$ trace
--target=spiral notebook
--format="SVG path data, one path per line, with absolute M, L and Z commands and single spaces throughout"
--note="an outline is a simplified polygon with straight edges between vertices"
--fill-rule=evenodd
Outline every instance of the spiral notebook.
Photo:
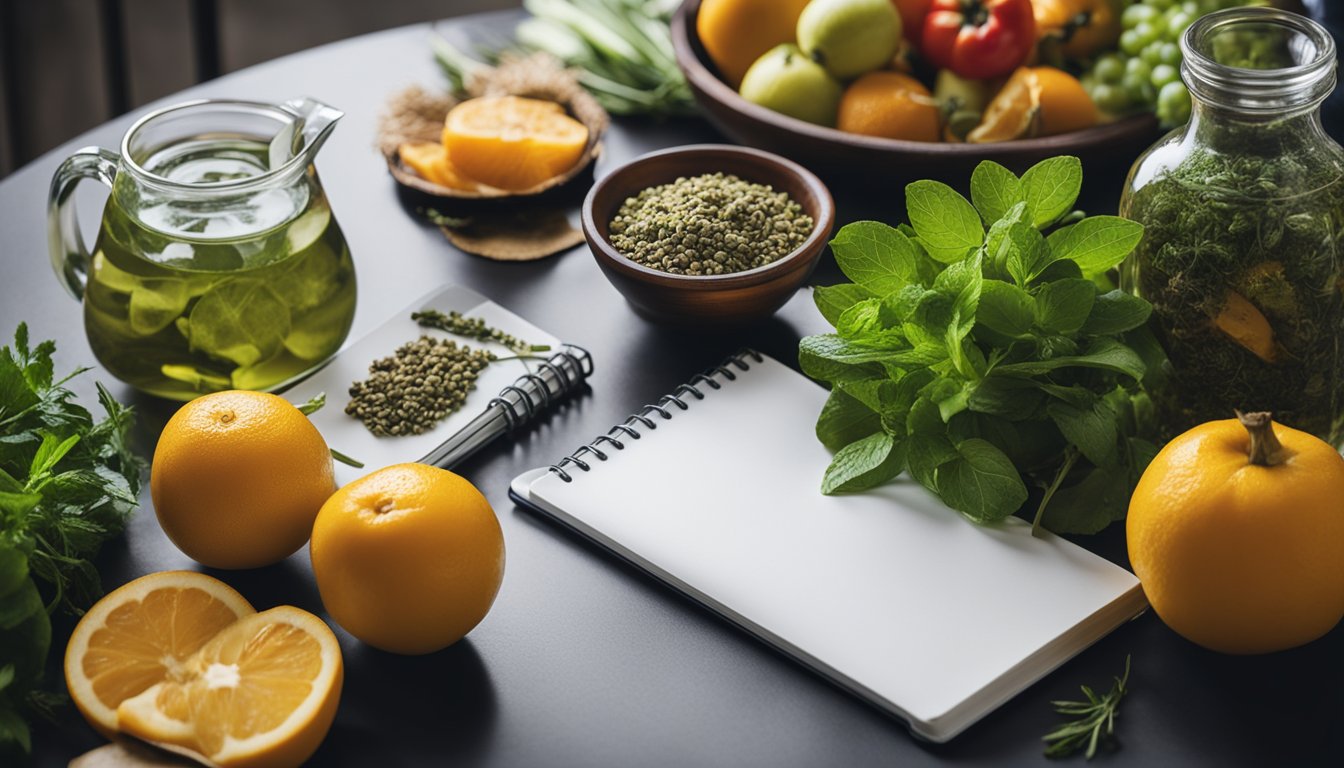
M 917 736 L 945 742 L 1147 606 L 1133 574 L 1057 536 L 1032 537 L 1028 523 L 1015 518 L 995 526 L 973 525 L 906 478 L 862 494 L 823 497 L 818 486 L 831 455 L 813 437 L 813 424 L 828 394 L 815 383 L 767 356 L 748 351 L 687 382 L 556 464 L 530 471 L 514 479 L 509 493 L 514 500 L 569 527 L 864 700 L 906 721 Z

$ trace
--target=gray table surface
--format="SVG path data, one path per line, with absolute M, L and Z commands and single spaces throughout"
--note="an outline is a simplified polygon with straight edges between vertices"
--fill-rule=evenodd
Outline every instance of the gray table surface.
M 596 548 L 514 506 L 506 496 L 508 480 L 522 470 L 554 461 L 642 404 L 745 344 L 792 363 L 798 337 L 822 329 L 805 291 L 769 322 L 743 332 L 695 335 L 653 326 L 638 318 L 602 277 L 585 247 L 530 265 L 497 263 L 461 254 L 403 207 L 372 143 L 379 109 L 390 92 L 410 83 L 439 84 L 427 45 L 428 27 L 414 26 L 360 37 L 276 60 L 194 87 L 149 108 L 189 98 L 229 97 L 277 101 L 308 93 L 348 111 L 316 163 L 357 262 L 360 297 L 352 338 L 371 329 L 433 285 L 457 283 L 476 289 L 557 335 L 588 347 L 598 363 L 590 392 L 511 444 L 496 444 L 458 469 L 486 493 L 501 519 L 509 551 L 506 578 L 492 612 L 468 638 L 445 651 L 420 658 L 376 652 L 341 632 L 348 677 L 336 724 L 312 764 L 397 767 L 426 765 L 569 766 L 1044 764 L 1039 737 L 1058 721 L 1048 702 L 1077 696 L 1079 683 L 1104 688 L 1132 653 L 1131 691 L 1118 725 L 1124 748 L 1098 762 L 1119 765 L 1267 765 L 1340 764 L 1334 731 L 1344 724 L 1344 629 L 1293 652 L 1254 658 L 1224 657 L 1191 646 L 1148 614 L 1116 631 L 946 745 L 920 744 L 905 728 Z M 26 319 L 34 338 L 56 338 L 60 369 L 92 364 L 77 306 L 60 288 L 48 264 L 45 225 L 46 186 L 59 160 L 79 145 L 114 147 L 141 109 L 79 137 L 0 182 L 0 335 Z M 147 494 L 125 537 L 106 548 L 98 564 L 109 587 L 150 571 L 194 567 L 159 530 Z M 261 608 L 288 602 L 321 613 L 305 550 L 279 565 L 254 571 L 217 573 Z M 597 174 L 653 148 L 723 139 L 701 121 L 616 121 Z M 60 722 L 37 728 L 34 765 L 58 766 L 101 741 L 70 708 Z M 901 185 L 893 183 L 863 194 L 836 187 L 841 223 L 862 218 L 902 219 Z M 147 455 L 173 407 L 109 380 L 115 394 L 141 412 L 138 439 Z M 1124 166 L 1088 177 L 1085 202 L 1092 211 L 1113 210 Z M 516 13 L 454 19 L 443 26 L 453 36 L 507 31 Z M 1122 531 L 1116 528 L 1081 543 L 1124 564 Z M 828 255 L 813 281 L 828 284 L 839 279 Z M 98 195 L 86 189 L 85 224 L 96 222 Z M 71 624 L 58 622 L 52 657 L 58 659 Z M 76 391 L 89 396 L 97 371 L 80 378 Z

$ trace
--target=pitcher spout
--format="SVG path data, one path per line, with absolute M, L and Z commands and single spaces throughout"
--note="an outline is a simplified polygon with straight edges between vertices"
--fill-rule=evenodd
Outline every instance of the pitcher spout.
M 308 163 L 312 163 L 317 153 L 345 112 L 308 97 L 285 101 L 280 107 L 294 116 L 293 123 L 274 138 L 271 144 L 270 153 L 271 168 L 275 168 L 297 155 L 304 155 Z

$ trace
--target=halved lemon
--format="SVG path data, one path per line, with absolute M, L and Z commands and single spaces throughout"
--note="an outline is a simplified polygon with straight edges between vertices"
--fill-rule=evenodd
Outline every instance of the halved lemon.
M 513 96 L 472 98 L 455 106 L 446 117 L 442 138 L 448 161 L 458 172 L 481 183 L 511 191 L 526 191 L 564 173 L 576 165 L 583 155 L 589 138 L 587 126 L 567 115 L 560 104 L 551 101 Z
M 303 764 L 319 746 L 334 720 L 343 681 L 343 665 L 337 638 L 320 618 L 293 606 L 282 606 L 242 618 L 222 630 L 173 674 L 120 704 L 117 710 L 120 731 L 149 742 L 197 753 L 219 767 L 292 768 Z
M 75 628 L 67 647 L 64 663 L 67 686 L 75 706 L 95 729 L 110 739 L 117 729 L 117 706 L 173 675 L 220 631 L 255 610 L 240 594 L 219 580 L 200 573 L 185 571 L 166 571 L 139 578 L 111 592 L 91 607 Z

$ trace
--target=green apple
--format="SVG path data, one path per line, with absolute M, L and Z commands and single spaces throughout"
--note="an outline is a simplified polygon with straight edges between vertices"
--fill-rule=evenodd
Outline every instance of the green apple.
M 748 101 L 792 117 L 823 126 L 834 127 L 838 108 L 843 91 L 842 85 L 821 66 L 807 56 L 795 45 L 787 43 L 777 46 L 764 54 L 749 68 L 742 81 L 740 94 Z
M 797 41 L 803 51 L 826 68 L 834 76 L 842 80 L 852 78 L 886 65 L 896 53 L 902 36 L 902 22 L 892 0 L 811 0 L 800 15 L 797 26 Z
M 948 131 L 963 141 L 970 131 L 981 123 L 984 111 L 994 93 L 987 81 L 962 78 L 945 68 L 938 73 L 933 94 L 934 98 L 940 105 Z

